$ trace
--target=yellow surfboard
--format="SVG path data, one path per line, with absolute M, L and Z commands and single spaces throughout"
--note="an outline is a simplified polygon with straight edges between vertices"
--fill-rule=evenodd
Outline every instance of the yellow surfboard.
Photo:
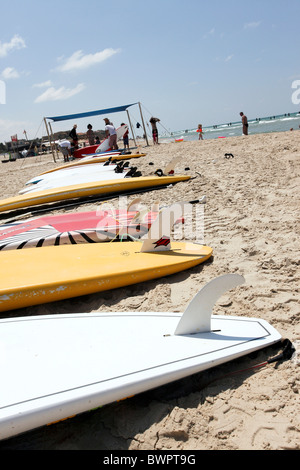
M 206 261 L 212 254 L 212 248 L 194 243 L 186 242 L 171 242 L 169 236 L 171 225 L 170 221 L 176 220 L 183 214 L 183 204 L 177 204 L 161 212 L 145 238 L 140 242 L 120 242 L 103 244 L 65 245 L 45 247 L 38 250 L 31 248 L 24 250 L 14 250 L 0 253 L 1 266 L 0 277 L 0 311 L 6 311 L 108 290 L 166 276 L 188 269 Z
M 44 204 L 72 199 L 89 197 L 90 196 L 118 194 L 128 191 L 163 186 L 189 180 L 190 176 L 186 175 L 158 176 L 154 175 L 152 176 L 146 176 L 117 179 L 113 180 L 99 181 L 79 184 L 29 193 L 1 200 L 0 201 L 0 212 L 2 212 L 40 205 Z
M 32 248 L 25 250 L 14 250 L 1 253 L 0 292 L 0 312 L 50 302 L 112 289 L 166 276 L 192 267 L 205 261 L 212 255 L 212 248 L 192 243 L 173 242 L 172 249 L 164 252 L 154 253 L 147 253 L 141 252 L 141 242 L 119 242 L 118 243 L 77 245 L 65 245 L 46 247 L 39 250 Z

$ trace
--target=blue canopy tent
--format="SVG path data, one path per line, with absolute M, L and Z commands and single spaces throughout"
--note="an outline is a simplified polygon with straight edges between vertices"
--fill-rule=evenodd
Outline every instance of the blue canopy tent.
M 104 114 L 108 114 L 125 111 L 130 107 L 139 103 L 132 103 L 134 104 L 130 104 L 122 106 L 94 111 L 75 114 L 69 115 L 60 116 L 52 117 L 47 117 L 45 118 L 55 122 L 68 120 L 75 119 L 83 118 L 100 115 Z
M 134 140 L 135 140 L 134 134 L 131 123 L 130 117 L 128 112 L 128 108 L 135 105 L 139 105 L 140 112 L 144 130 L 146 141 L 148 146 L 149 145 L 147 137 L 147 133 L 145 127 L 143 116 L 142 114 L 140 102 L 136 103 L 133 103 L 121 106 L 94 111 L 87 112 L 81 113 L 50 117 L 45 117 L 44 119 L 50 143 L 51 141 L 50 134 L 53 135 L 52 130 L 50 124 L 51 133 L 49 131 L 47 123 L 47 120 L 50 120 L 54 122 L 58 122 L 67 120 L 83 118 L 106 114 L 106 115 L 118 112 L 122 112 L 126 111 Z M 53 156 L 55 161 L 54 153 Z

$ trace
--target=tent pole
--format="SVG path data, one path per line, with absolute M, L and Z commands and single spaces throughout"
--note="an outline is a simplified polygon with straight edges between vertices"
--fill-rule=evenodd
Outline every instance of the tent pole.
M 132 125 L 129 114 L 128 110 L 126 109 L 127 114 L 129 123 L 130 125 L 131 130 L 133 138 L 135 145 L 136 146 L 137 146 L 135 136 L 133 130 Z
M 51 133 L 51 136 L 53 140 L 53 143 L 55 144 L 54 134 L 53 133 L 52 127 L 50 121 L 49 124 L 48 122 Z M 59 159 L 59 156 L 56 145 L 54 145 L 54 148 L 55 150 L 54 149 L 57 158 Z
M 47 123 L 46 118 L 44 118 L 45 125 L 48 136 L 49 141 L 54 162 L 56 163 L 56 161 L 53 148 L 52 143 L 52 142 L 49 131 Z
M 139 107 L 142 121 L 144 130 L 145 137 L 147 144 L 148 147 L 149 145 L 149 144 L 146 130 L 143 117 L 140 103 L 139 101 L 138 105 L 139 103 Z

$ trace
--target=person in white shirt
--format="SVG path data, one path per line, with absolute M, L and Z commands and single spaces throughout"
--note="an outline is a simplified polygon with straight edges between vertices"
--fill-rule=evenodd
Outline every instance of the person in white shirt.
M 57 142 L 60 147 L 65 148 L 71 149 L 71 144 L 69 140 L 60 140 Z
M 108 118 L 104 118 L 105 124 L 105 130 L 107 138 L 109 138 L 109 145 L 110 149 L 114 150 L 118 150 L 117 139 L 117 134 L 116 130 L 114 126 L 109 120 Z
M 59 149 L 62 153 L 64 157 L 64 161 L 66 162 L 69 161 L 69 157 L 71 156 L 71 144 L 69 140 L 65 139 L 66 140 L 61 140 L 57 142 L 57 143 Z

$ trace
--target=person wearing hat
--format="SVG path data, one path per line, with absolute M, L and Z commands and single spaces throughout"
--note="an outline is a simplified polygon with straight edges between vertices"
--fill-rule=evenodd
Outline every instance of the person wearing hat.
M 105 129 L 106 137 L 109 138 L 109 145 L 110 149 L 114 150 L 118 150 L 117 139 L 117 134 L 116 130 L 114 126 L 109 120 L 108 118 L 104 118 L 105 124 Z

